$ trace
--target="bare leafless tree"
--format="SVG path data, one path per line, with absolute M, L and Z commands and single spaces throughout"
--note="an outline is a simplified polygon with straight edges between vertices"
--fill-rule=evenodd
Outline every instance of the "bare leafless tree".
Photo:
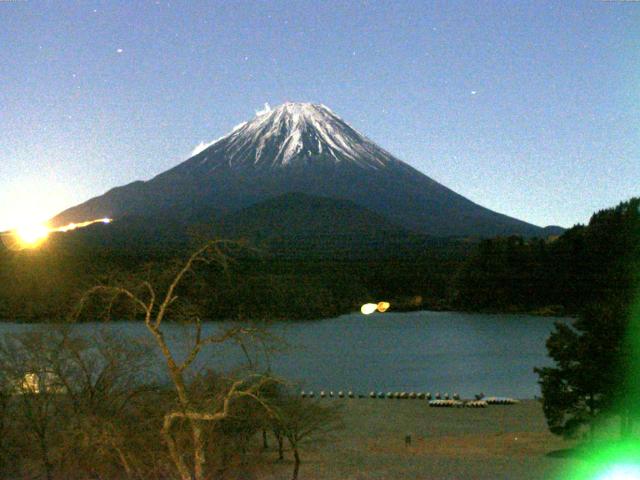
M 143 459 L 148 455 L 141 455 L 132 444 L 146 441 L 145 431 L 137 431 L 134 439 L 130 434 L 133 419 L 140 428 L 152 417 L 141 406 L 157 395 L 153 386 L 139 381 L 137 375 L 148 360 L 146 349 L 128 343 L 124 344 L 102 334 L 87 334 L 64 327 L 48 325 L 25 332 L 5 335 L 0 342 L 0 370 L 7 386 L 7 407 L 11 414 L 1 440 L 13 446 L 15 469 L 30 478 L 38 472 L 48 479 L 84 475 L 91 478 L 149 478 L 149 461 L 145 466 Z M 156 426 L 161 423 L 157 415 Z
M 165 288 L 154 287 L 150 281 L 144 281 L 132 288 L 110 285 L 99 285 L 90 289 L 83 296 L 76 314 L 80 313 L 89 299 L 97 295 L 105 297 L 109 308 L 123 298 L 131 302 L 144 317 L 144 323 L 160 351 L 166 364 L 167 372 L 177 396 L 177 407 L 165 414 L 161 434 L 168 448 L 170 457 L 182 480 L 203 480 L 205 476 L 206 454 L 203 427 L 204 422 L 217 422 L 227 417 L 233 402 L 241 398 L 251 398 L 269 412 L 270 408 L 261 395 L 261 390 L 273 380 L 266 376 L 256 376 L 235 381 L 226 392 L 220 407 L 213 411 L 194 402 L 187 383 L 187 372 L 205 347 L 232 341 L 245 345 L 243 339 L 260 336 L 258 329 L 241 325 L 213 335 L 203 336 L 201 319 L 196 313 L 185 319 L 174 307 L 178 298 L 178 292 L 198 264 L 217 265 L 225 272 L 228 267 L 231 253 L 243 247 L 235 241 L 215 240 L 207 243 L 195 251 L 181 267 Z M 163 322 L 173 315 L 173 320 L 186 321 L 192 328 L 194 341 L 185 357 L 180 361 L 168 345 Z M 190 460 L 185 460 L 185 453 L 175 438 L 173 430 L 178 421 L 186 421 L 191 431 Z
M 317 442 L 328 437 L 342 427 L 342 421 L 340 411 L 340 406 L 336 404 L 322 405 L 317 401 L 303 399 L 296 395 L 286 395 L 279 400 L 275 419 L 276 427 L 282 436 L 287 439 L 292 451 L 294 459 L 294 468 L 291 480 L 297 480 L 301 463 L 301 448 L 304 443 L 312 439 Z M 282 446 L 280 446 L 280 454 L 282 457 Z
M 0 345 L 0 369 L 10 385 L 14 420 L 18 425 L 15 429 L 23 432 L 22 440 L 35 449 L 37 460 L 46 479 L 50 480 L 54 478 L 56 462 L 54 446 L 57 442 L 57 437 L 62 421 L 62 412 L 57 403 L 61 386 L 53 376 L 49 366 L 58 360 L 55 358 L 57 349 L 49 347 L 50 338 L 40 336 L 31 331 L 25 334 L 7 335 Z
M 0 370 L 0 472 L 4 472 L 8 462 L 10 455 L 6 439 L 7 439 L 8 423 L 10 416 L 9 407 L 12 394 L 11 387 L 6 375 Z

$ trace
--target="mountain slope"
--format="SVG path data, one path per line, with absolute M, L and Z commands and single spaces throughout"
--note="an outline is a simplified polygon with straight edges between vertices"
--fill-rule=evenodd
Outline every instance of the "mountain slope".
M 397 234 L 406 233 L 403 229 L 389 221 L 384 217 L 346 200 L 338 200 L 295 192 L 271 198 L 228 215 L 220 220 L 216 230 L 222 235 L 235 237 L 240 236 L 255 238 L 285 237 L 294 238 L 305 236 L 324 236 L 338 234 L 345 236 L 369 236 L 386 232 Z
M 542 228 L 492 211 L 472 202 L 397 159 L 356 131 L 325 106 L 299 103 L 287 103 L 273 110 L 258 115 L 251 121 L 240 125 L 204 150 L 186 161 L 146 182 L 136 182 L 115 189 L 61 213 L 51 221 L 56 225 L 107 216 L 115 218 L 131 215 L 175 217 L 187 222 L 213 210 L 219 217 L 275 196 L 296 192 L 351 201 L 374 212 L 407 229 L 436 236 L 488 236 L 518 234 L 527 236 L 544 235 Z

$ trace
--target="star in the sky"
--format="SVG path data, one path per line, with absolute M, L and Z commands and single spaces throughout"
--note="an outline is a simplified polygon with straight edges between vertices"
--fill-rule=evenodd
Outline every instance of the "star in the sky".
M 123 53 L 123 49 L 121 48 L 119 48 L 115 51 L 119 54 Z

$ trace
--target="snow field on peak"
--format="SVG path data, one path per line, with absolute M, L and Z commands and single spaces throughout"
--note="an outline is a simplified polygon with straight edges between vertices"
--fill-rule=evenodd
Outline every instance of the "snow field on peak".
M 363 136 L 336 115 L 326 106 L 307 103 L 286 103 L 274 108 L 265 103 L 265 108 L 257 112 L 253 119 L 239 125 L 226 135 L 208 144 L 199 144 L 197 154 L 212 147 L 220 150 L 230 165 L 251 163 L 255 165 L 265 163 L 273 167 L 283 167 L 300 160 L 306 161 L 315 156 L 330 157 L 335 162 L 352 162 L 363 168 L 379 169 L 394 158 L 388 153 Z

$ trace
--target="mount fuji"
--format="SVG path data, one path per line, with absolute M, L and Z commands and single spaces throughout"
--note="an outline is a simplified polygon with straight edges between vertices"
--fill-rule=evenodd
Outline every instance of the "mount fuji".
M 548 236 L 545 229 L 487 209 L 458 194 L 398 159 L 357 131 L 324 105 L 305 103 L 286 103 L 273 109 L 266 109 L 247 122 L 240 124 L 225 136 L 205 146 L 189 159 L 147 181 L 138 181 L 116 188 L 60 213 L 50 221 L 55 226 L 97 218 L 109 217 L 117 220 L 126 217 L 139 217 L 176 220 L 183 224 L 202 222 L 202 218 L 232 218 L 245 216 L 249 208 L 264 202 L 277 208 L 274 198 L 295 193 L 305 194 L 292 197 L 303 203 L 310 197 L 323 197 L 350 205 L 402 229 L 435 236 L 492 236 L 501 235 Z

